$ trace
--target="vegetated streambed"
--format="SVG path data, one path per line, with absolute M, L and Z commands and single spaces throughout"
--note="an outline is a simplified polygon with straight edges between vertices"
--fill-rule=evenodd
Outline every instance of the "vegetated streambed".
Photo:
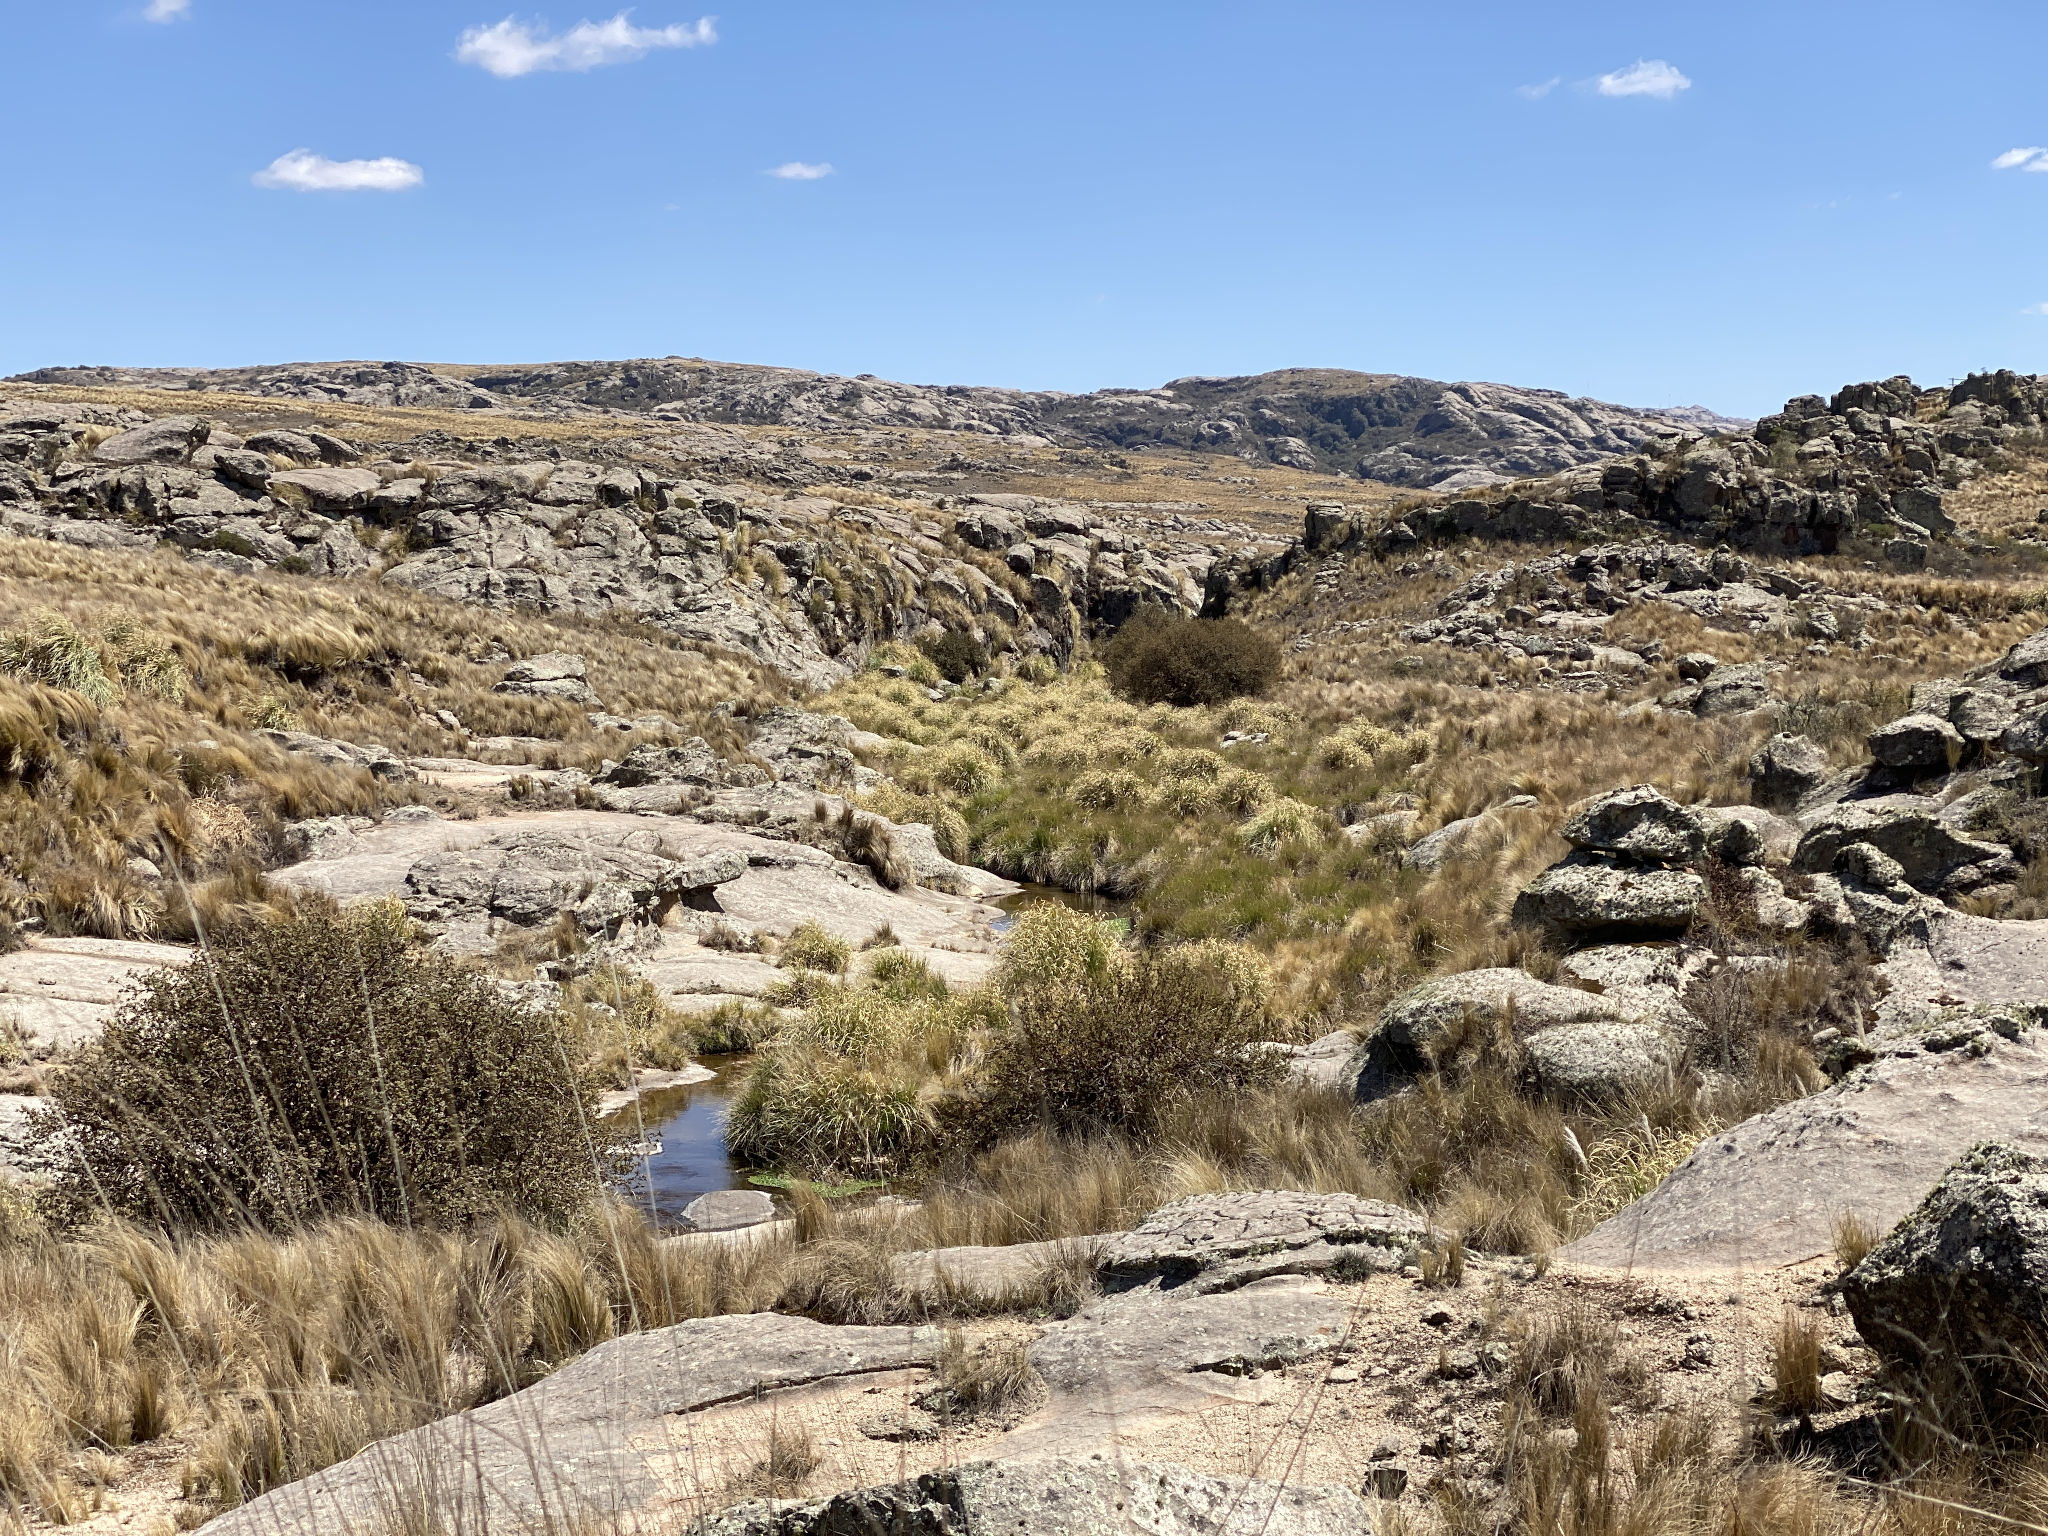
M 623 1185 L 626 1197 L 663 1227 L 680 1226 L 682 1209 L 698 1196 L 716 1190 L 750 1187 L 745 1171 L 734 1166 L 726 1146 L 726 1122 L 732 1100 L 737 1096 L 753 1059 L 746 1055 L 701 1057 L 700 1064 L 718 1074 L 707 1082 L 643 1094 L 637 1104 L 621 1112 L 615 1122 L 639 1134 L 643 1147 Z

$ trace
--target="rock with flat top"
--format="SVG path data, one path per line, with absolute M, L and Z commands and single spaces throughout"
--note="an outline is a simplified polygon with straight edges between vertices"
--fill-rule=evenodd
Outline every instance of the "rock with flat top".
M 1568 818 L 1561 833 L 1574 848 L 1637 862 L 1660 864 L 1684 863 L 1698 857 L 1705 847 L 1706 827 L 1698 812 L 1675 803 L 1650 784 L 1639 784 L 1597 797 Z
M 340 1531 L 382 1529 L 394 1496 L 428 1490 L 437 1529 L 472 1530 L 580 1529 L 654 1510 L 668 1496 L 663 1481 L 674 1455 L 664 1432 L 673 1416 L 787 1387 L 925 1365 L 936 1352 L 934 1332 L 904 1327 L 837 1327 L 774 1313 L 704 1319 L 607 1341 L 523 1392 L 376 1443 L 348 1460 L 256 1498 L 212 1521 L 217 1536 L 329 1536 Z
M 2018 870 L 2010 850 L 2000 845 L 1973 840 L 1944 825 L 1936 802 L 1911 796 L 1890 796 L 1868 801 L 1851 801 L 1829 808 L 1812 819 L 1791 861 L 1794 872 L 1826 873 L 1843 850 L 1855 844 L 1867 845 L 1897 862 L 1907 883 L 1920 892 L 1950 894 L 1964 892 L 2014 879 Z
M 1585 1020 L 1614 1020 L 1626 1016 L 1619 1006 L 1593 992 L 1545 983 L 1519 969 L 1498 966 L 1430 979 L 1395 998 L 1383 1009 L 1368 1048 L 1389 1070 L 1420 1071 L 1447 1055 L 1474 1024 L 1491 1029 L 1512 1021 L 1518 1033 Z
M 681 1214 L 696 1232 L 725 1231 L 758 1225 L 775 1219 L 773 1198 L 759 1190 L 721 1190 L 709 1192 L 694 1199 L 685 1206 Z
M 189 461 L 192 454 L 206 442 L 210 425 L 200 417 L 180 415 L 164 417 L 121 433 L 102 442 L 94 451 L 93 457 L 100 462 L 116 464 L 181 464 Z
M 1925 712 L 1901 717 L 1871 732 L 1867 743 L 1873 759 L 1881 766 L 1934 773 L 1947 772 L 1955 766 L 1965 746 L 1963 735 L 1946 719 Z
M 585 680 L 586 667 L 583 657 L 565 653 L 544 653 L 515 663 L 508 668 L 502 681 L 494 687 L 493 692 L 567 701 L 596 708 L 601 702 Z
M 266 486 L 271 495 L 282 500 L 300 496 L 317 511 L 331 516 L 362 511 L 382 489 L 383 481 L 374 471 L 356 468 L 307 468 L 280 472 L 267 477 Z
M 1189 1287 L 1198 1293 L 1230 1289 L 1267 1276 L 1330 1268 L 1347 1254 L 1362 1267 L 1398 1268 L 1403 1254 L 1428 1234 L 1425 1221 L 1403 1207 L 1347 1194 L 1314 1194 L 1296 1190 L 1190 1196 L 1154 1211 L 1137 1229 L 1109 1238 L 1098 1254 L 1098 1275 L 1106 1290 L 1130 1289 L 1155 1280 L 1168 1288 Z
M 1999 677 L 2024 689 L 2038 688 L 2048 684 L 2048 628 L 2011 647 L 1999 664 L 1997 671 Z
M 1806 736 L 1779 732 L 1770 738 L 1751 758 L 1748 767 L 1752 798 L 1758 805 L 1783 810 L 1792 806 L 1827 777 L 1829 766 L 1825 751 Z
M 1690 870 L 1613 863 L 1594 855 L 1577 854 L 1551 867 L 1522 890 L 1513 907 L 1514 921 L 1549 928 L 1565 936 L 1657 937 L 1678 934 L 1688 926 L 1707 894 L 1703 878 Z
M 1680 1052 L 1666 1032 L 1649 1023 L 1629 1021 L 1590 1021 L 1552 1027 L 1529 1036 L 1523 1044 L 1531 1076 L 1539 1090 L 1552 1096 L 1598 1103 L 1613 1103 L 1669 1080 Z

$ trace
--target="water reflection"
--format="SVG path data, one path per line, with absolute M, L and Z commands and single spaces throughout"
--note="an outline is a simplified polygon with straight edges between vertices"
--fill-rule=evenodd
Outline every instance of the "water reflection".
M 742 1084 L 751 1058 L 744 1056 L 704 1057 L 700 1063 L 718 1074 L 708 1082 L 643 1095 L 636 1106 L 627 1108 L 615 1122 L 646 1143 L 625 1183 L 624 1193 L 642 1211 L 651 1208 L 658 1225 L 679 1226 L 683 1208 L 697 1196 L 714 1190 L 750 1187 L 744 1172 L 735 1168 L 727 1152 L 725 1130 L 731 1103 Z

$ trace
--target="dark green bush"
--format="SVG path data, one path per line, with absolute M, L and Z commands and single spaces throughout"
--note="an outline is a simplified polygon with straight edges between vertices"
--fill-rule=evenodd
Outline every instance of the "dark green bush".
M 1173 1108 L 1214 1091 L 1248 1088 L 1275 1075 L 1274 1057 L 1251 1048 L 1270 1034 L 1264 981 L 1222 946 L 1202 944 L 1146 952 L 1054 985 L 1028 986 L 1012 993 L 1009 1024 L 989 1046 L 982 1099 L 974 1107 L 970 1121 L 986 1135 L 1040 1128 L 1066 1134 L 1116 1133 L 1142 1139 L 1153 1135 Z
M 1281 656 L 1278 646 L 1237 619 L 1195 619 L 1169 614 L 1157 607 L 1145 607 L 1123 626 L 1104 649 L 1103 660 L 1113 688 L 1136 702 L 1187 706 L 1217 703 L 1268 689 L 1280 674 Z
M 988 656 L 981 642 L 965 630 L 947 629 L 941 635 L 921 637 L 917 643 L 919 649 L 948 681 L 958 684 L 984 672 L 988 665 Z
M 586 1202 L 616 1165 L 606 1133 L 594 1126 L 597 1074 L 568 1044 L 560 1019 L 507 996 L 489 978 L 409 946 L 406 918 L 393 907 L 344 914 L 325 909 L 229 931 L 187 969 L 150 974 L 96 1042 L 55 1080 L 45 1132 L 63 1132 L 54 1207 L 72 1220 L 105 1210 L 173 1228 L 256 1225 L 283 1230 L 320 1217 L 364 1215 L 403 1225 L 454 1227 L 503 1209 L 555 1222 Z

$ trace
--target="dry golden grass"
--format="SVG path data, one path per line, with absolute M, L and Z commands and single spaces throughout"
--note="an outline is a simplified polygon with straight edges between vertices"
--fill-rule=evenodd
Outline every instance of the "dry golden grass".
M 226 1506 L 344 1458 L 374 1439 L 516 1390 L 617 1332 L 664 1326 L 693 1317 L 765 1308 L 782 1292 L 788 1263 L 784 1249 L 697 1249 L 661 1241 L 632 1209 L 607 1204 L 564 1234 L 542 1232 L 509 1217 L 464 1237 L 408 1232 L 366 1221 L 335 1222 L 283 1238 L 256 1234 L 180 1242 L 113 1223 L 68 1239 L 34 1231 L 0 1244 L 0 1354 L 9 1387 L 0 1406 L 0 1505 L 56 1518 L 75 1507 L 92 1455 L 168 1440 L 188 1457 L 186 1480 L 200 1506 Z
M 51 616 L 93 635 L 109 614 L 130 613 L 186 674 L 180 697 L 129 685 L 99 707 L 75 692 L 0 676 L 0 917 L 40 916 L 52 929 L 125 938 L 176 923 L 183 903 L 132 873 L 128 860 L 141 857 L 192 883 L 277 861 L 282 822 L 312 815 L 365 812 L 413 792 L 285 754 L 254 734 L 277 723 L 410 755 L 462 756 L 467 738 L 438 722 L 433 711 L 451 709 L 475 736 L 541 737 L 543 766 L 592 766 L 625 745 L 616 732 L 601 736 L 575 705 L 493 693 L 506 658 L 557 650 L 585 655 L 593 685 L 616 712 L 666 714 L 683 734 L 705 734 L 727 751 L 739 751 L 738 726 L 710 711 L 728 699 L 754 705 L 787 697 L 786 685 L 748 660 L 702 655 L 637 622 L 481 610 L 367 582 L 327 583 L 289 576 L 237 577 L 193 565 L 172 554 L 96 552 L 32 540 L 0 539 L 0 613 Z

